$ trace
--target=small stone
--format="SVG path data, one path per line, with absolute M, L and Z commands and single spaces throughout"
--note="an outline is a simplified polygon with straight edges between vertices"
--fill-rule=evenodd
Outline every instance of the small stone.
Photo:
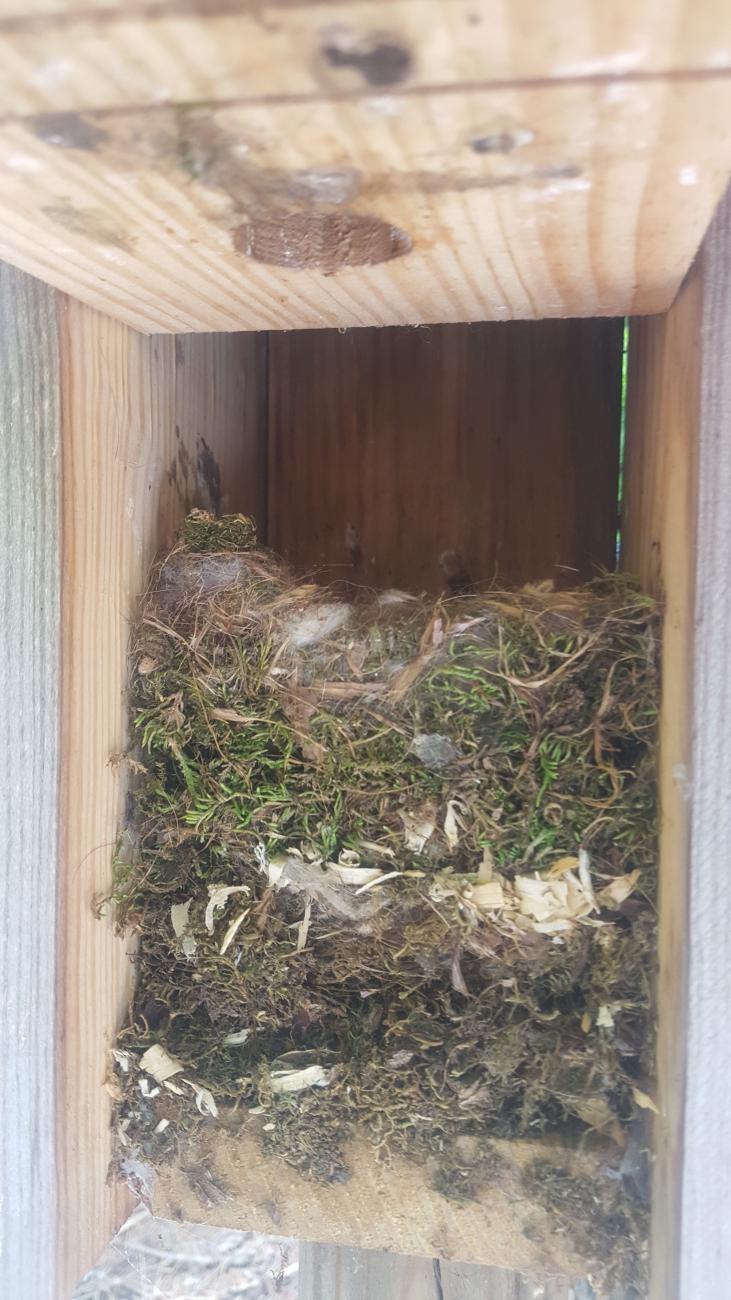
M 424 765 L 433 770 L 439 770 L 447 766 L 459 757 L 459 753 L 448 737 L 438 734 L 420 734 L 415 736 L 410 749 Z

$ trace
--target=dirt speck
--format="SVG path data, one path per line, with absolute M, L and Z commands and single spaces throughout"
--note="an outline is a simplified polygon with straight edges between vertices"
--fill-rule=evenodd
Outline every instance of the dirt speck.
M 351 68 L 360 73 L 369 85 L 381 87 L 396 85 L 404 81 L 412 68 L 413 62 L 412 54 L 403 44 L 376 33 L 370 33 L 356 40 L 344 35 L 329 41 L 323 47 L 323 54 L 332 68 Z
M 220 469 L 211 449 L 204 438 L 200 437 L 198 441 L 197 469 L 199 486 L 205 489 L 212 511 L 216 514 L 220 514 L 222 503 L 221 474 Z
M 472 150 L 478 154 L 507 154 L 522 146 L 531 142 L 534 138 L 534 132 L 524 128 L 516 128 L 489 132 L 472 137 L 469 143 Z
M 87 150 L 92 150 L 109 138 L 108 133 L 77 112 L 52 112 L 37 115 L 30 119 L 29 126 L 36 136 L 47 143 L 59 147 Z
M 81 236 L 98 243 L 113 246 L 126 251 L 130 251 L 124 227 L 113 219 L 105 210 L 98 208 L 81 208 L 63 199 L 55 203 L 44 205 L 41 210 L 53 222 L 73 234 Z
M 234 231 L 234 244 L 237 249 L 257 261 L 273 265 L 333 273 L 344 267 L 377 264 L 408 253 L 412 247 L 411 239 L 406 232 L 375 216 L 347 211 L 297 211 L 274 210 L 255 217 Z

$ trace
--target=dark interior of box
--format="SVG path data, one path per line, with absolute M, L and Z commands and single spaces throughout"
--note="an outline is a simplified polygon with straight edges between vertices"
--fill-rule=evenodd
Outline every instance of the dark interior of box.
M 358 585 L 456 592 L 476 584 L 512 585 L 549 579 L 561 587 L 586 578 L 602 568 L 615 568 L 618 519 L 623 322 L 618 318 L 375 329 L 308 331 L 270 334 L 264 344 L 263 471 L 258 476 L 256 509 L 262 538 L 303 572 Z

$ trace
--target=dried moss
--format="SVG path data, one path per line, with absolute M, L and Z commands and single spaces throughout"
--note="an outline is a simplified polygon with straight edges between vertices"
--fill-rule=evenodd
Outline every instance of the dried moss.
M 346 604 L 311 584 L 299 584 L 280 563 L 254 545 L 251 520 L 194 515 L 179 545 L 155 572 L 133 644 L 132 712 L 139 753 L 131 855 L 117 873 L 119 921 L 140 933 L 139 978 L 133 1015 L 119 1042 L 129 1069 L 117 1068 L 123 1140 L 170 1144 L 169 1130 L 152 1140 L 163 1103 L 176 1131 L 200 1120 L 190 1084 L 173 1093 L 166 1086 L 140 1119 L 138 1054 L 157 1041 L 230 1112 L 227 1123 L 259 1123 L 264 1144 L 312 1178 L 344 1179 L 348 1135 L 364 1131 L 380 1152 L 402 1151 L 426 1161 L 436 1185 L 450 1195 L 470 1195 L 491 1176 L 490 1136 L 599 1133 L 620 1148 L 636 1109 L 633 1089 L 652 1073 L 656 789 L 654 752 L 658 679 L 654 607 L 627 579 L 605 577 L 574 593 L 538 588 L 428 602 L 391 593 Z M 278 1093 L 277 1071 L 309 1068 L 324 1070 L 327 1086 Z M 222 886 L 246 887 L 211 913 L 211 892 Z M 175 933 L 171 908 L 186 904 L 186 933 Z
M 558 1229 L 586 1254 L 612 1263 L 611 1274 L 616 1294 L 627 1300 L 645 1294 L 647 1263 L 648 1210 L 638 1199 L 630 1195 L 619 1180 L 604 1179 L 600 1182 L 573 1174 L 566 1169 L 546 1159 L 535 1159 L 525 1168 L 522 1179 L 525 1190 L 550 1213 Z

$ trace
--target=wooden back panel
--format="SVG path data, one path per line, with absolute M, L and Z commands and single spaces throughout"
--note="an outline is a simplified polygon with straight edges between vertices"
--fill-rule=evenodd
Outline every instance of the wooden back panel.
M 569 584 L 615 562 L 620 415 L 621 320 L 592 320 L 272 334 L 269 345 L 269 542 L 300 568 L 375 586 L 441 590 L 451 581 L 515 583 L 543 579 Z

